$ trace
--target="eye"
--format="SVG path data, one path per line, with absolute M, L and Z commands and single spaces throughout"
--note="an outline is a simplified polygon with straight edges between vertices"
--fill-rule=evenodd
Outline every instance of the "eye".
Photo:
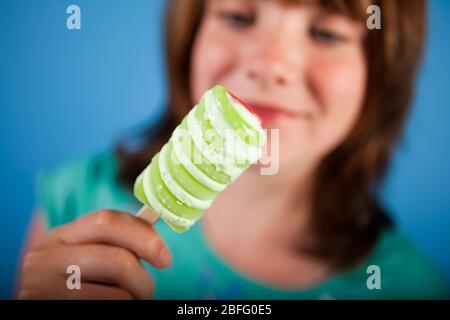
M 232 27 L 241 28 L 249 27 L 249 26 L 253 25 L 255 21 L 255 17 L 253 15 L 236 11 L 224 11 L 219 13 L 219 17 Z
M 332 44 L 336 44 L 345 41 L 346 39 L 345 37 L 338 33 L 325 28 L 319 27 L 313 27 L 311 30 L 311 35 L 313 39 L 321 43 L 327 44 L 331 45 Z

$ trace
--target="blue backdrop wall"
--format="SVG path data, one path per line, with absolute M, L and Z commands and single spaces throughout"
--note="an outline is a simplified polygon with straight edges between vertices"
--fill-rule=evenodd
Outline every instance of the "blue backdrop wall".
M 117 138 L 135 126 L 154 119 L 159 115 L 166 100 L 166 93 L 161 34 L 165 0 L 139 0 L 129 1 L 109 0 L 37 1 L 15 0 L 0 2 L 0 217 L 0 298 L 10 298 L 13 281 L 25 234 L 34 203 L 34 177 L 41 168 L 58 164 L 75 156 L 110 147 Z M 450 50 L 450 2 L 446 0 L 431 0 L 430 38 L 412 114 L 404 140 L 398 149 L 383 195 L 401 229 L 415 244 L 434 259 L 445 273 L 450 284 L 450 255 L 447 247 L 450 243 L 450 151 L 448 140 L 450 136 L 450 109 L 447 101 L 450 79 L 450 64 L 448 57 Z M 67 30 L 66 25 L 66 9 L 71 3 L 81 7 L 81 30 Z

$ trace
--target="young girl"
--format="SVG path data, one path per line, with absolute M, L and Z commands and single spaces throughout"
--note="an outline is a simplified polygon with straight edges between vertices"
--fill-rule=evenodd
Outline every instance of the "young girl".
M 423 0 L 405 1 L 379 0 L 373 2 L 382 9 L 382 29 L 369 30 L 366 26 L 367 10 L 371 2 L 362 0 L 287 1 L 271 0 L 172 0 L 167 8 L 166 43 L 170 100 L 164 121 L 144 133 L 141 148 L 131 151 L 122 144 L 113 152 L 101 153 L 47 173 L 41 180 L 39 191 L 39 210 L 23 264 L 18 298 L 144 299 L 148 298 L 223 299 L 271 298 L 312 299 L 445 298 L 447 293 L 442 280 L 430 262 L 420 255 L 393 227 L 377 198 L 377 189 L 405 120 L 423 44 L 425 24 L 425 5 Z M 201 221 L 185 234 L 176 234 L 162 221 L 152 226 L 132 215 L 141 207 L 131 193 L 133 181 L 169 137 L 175 127 L 205 91 L 219 83 L 251 105 L 262 121 L 264 129 L 280 129 L 279 170 L 275 176 L 260 175 L 257 164 L 248 170 L 218 197 Z M 67 290 L 67 269 L 69 265 L 78 265 L 81 271 L 81 290 Z

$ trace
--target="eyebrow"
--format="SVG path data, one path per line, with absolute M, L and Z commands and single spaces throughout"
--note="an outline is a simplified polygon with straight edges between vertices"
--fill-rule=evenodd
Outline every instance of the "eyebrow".
M 370 0 L 269 0 L 285 3 L 290 5 L 309 6 L 315 6 L 334 13 L 341 14 L 345 15 L 353 19 L 363 21 L 365 18 L 365 8 L 367 8 L 370 3 Z M 264 0 L 257 0 L 260 1 L 266 1 Z

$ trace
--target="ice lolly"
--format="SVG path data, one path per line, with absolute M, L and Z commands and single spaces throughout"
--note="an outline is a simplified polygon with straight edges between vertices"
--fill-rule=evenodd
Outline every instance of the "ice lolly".
M 218 85 L 204 93 L 200 101 L 186 116 L 173 132 L 170 139 L 154 157 L 144 171 L 137 177 L 134 187 L 135 197 L 163 220 L 175 231 L 181 233 L 186 231 L 198 220 L 202 217 L 206 209 L 210 207 L 217 195 L 234 181 L 251 165 L 257 162 L 262 153 L 262 147 L 265 142 L 265 134 L 258 118 L 249 107 L 223 87 Z

